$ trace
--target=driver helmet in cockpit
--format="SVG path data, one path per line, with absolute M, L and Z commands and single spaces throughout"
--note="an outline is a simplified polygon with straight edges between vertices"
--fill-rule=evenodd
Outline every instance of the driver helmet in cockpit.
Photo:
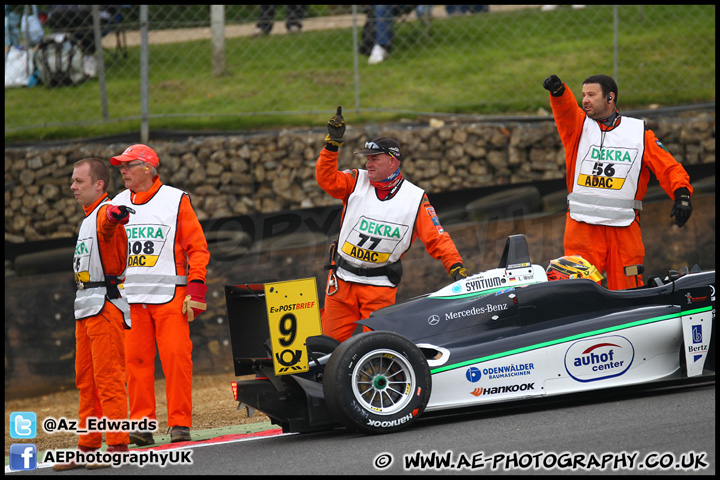
M 551 261 L 546 270 L 547 276 L 549 281 L 565 279 L 588 278 L 599 283 L 602 281 L 603 277 L 593 265 L 578 255 L 560 257 Z

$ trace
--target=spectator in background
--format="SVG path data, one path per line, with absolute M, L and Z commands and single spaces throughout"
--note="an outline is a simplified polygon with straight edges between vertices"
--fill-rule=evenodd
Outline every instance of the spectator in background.
M 81 48 L 86 55 L 93 55 L 95 51 L 95 39 L 93 27 L 92 5 L 50 5 L 46 24 L 51 33 L 67 33 Z M 100 5 L 98 10 L 102 37 L 107 34 L 118 24 L 123 21 L 123 8 L 129 8 L 129 5 Z
M 542 11 L 553 11 L 559 8 L 562 5 L 542 5 L 540 9 Z M 585 5 L 572 5 L 573 10 L 574 9 L 581 9 L 585 7 Z
M 367 16 L 366 24 L 363 29 L 362 43 L 367 45 L 371 41 L 373 46 L 369 54 L 368 64 L 372 65 L 380 63 L 386 59 L 392 49 L 393 31 L 393 24 L 396 18 L 412 11 L 417 6 L 413 5 L 374 5 Z M 361 48 L 361 53 L 366 54 Z
M 254 35 L 255 36 L 262 36 L 270 34 L 274 24 L 275 10 L 278 5 L 260 5 L 260 12 Z M 306 13 L 307 5 L 286 5 L 286 27 L 288 32 L 293 33 L 300 33 L 302 29 L 302 22 Z
M 21 46 L 20 33 L 20 19 L 22 14 L 23 6 L 21 5 L 5 5 L 5 47 L 6 55 L 10 46 Z
M 131 420 L 156 419 L 155 382 L 155 362 L 156 342 L 166 380 L 168 424 L 171 429 L 171 442 L 191 441 L 190 428 L 192 424 L 192 345 L 189 324 L 207 308 L 205 299 L 207 288 L 205 281 L 210 256 L 203 231 L 186 192 L 162 183 L 156 170 L 160 161 L 155 151 L 146 145 L 131 145 L 120 155 L 111 158 L 110 163 L 119 167 L 126 189 L 115 197 L 113 204 L 131 206 L 136 210 L 126 227 L 131 234 L 128 239 L 128 263 L 124 289 L 130 304 L 133 327 L 126 335 L 126 367 Z M 130 442 L 142 446 L 154 444 L 152 432 L 130 432 Z
M 487 12 L 489 11 L 489 5 L 445 5 L 447 15 L 451 16 L 456 15 L 461 15 L 467 13 L 473 14 Z
M 10 46 L 14 46 L 19 48 L 28 47 L 33 47 L 40 43 L 44 36 L 44 31 L 43 27 L 46 17 L 45 13 L 39 10 L 37 5 L 5 5 L 5 46 L 6 56 Z

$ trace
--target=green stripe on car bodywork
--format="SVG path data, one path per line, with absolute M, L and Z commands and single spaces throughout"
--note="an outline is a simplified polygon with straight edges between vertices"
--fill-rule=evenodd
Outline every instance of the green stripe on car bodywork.
M 515 287 L 511 286 L 507 286 L 499 288 L 491 289 L 470 293 L 454 295 L 446 296 L 439 296 L 427 297 L 431 299 L 448 300 L 467 298 L 478 296 L 486 296 L 500 291 L 507 290 Z M 520 286 L 525 286 L 524 284 Z
M 610 327 L 553 340 L 487 356 L 450 365 L 440 367 L 431 370 L 431 375 L 477 363 L 496 359 L 558 344 L 591 336 L 606 333 L 670 319 L 703 312 L 711 310 L 713 306 L 708 306 L 692 310 L 686 311 L 678 313 L 665 315 L 637 321 L 617 326 Z

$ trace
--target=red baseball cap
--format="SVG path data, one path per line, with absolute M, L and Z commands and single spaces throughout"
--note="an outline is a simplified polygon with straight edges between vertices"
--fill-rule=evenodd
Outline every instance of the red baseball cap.
M 151 148 L 142 144 L 137 144 L 129 147 L 120 155 L 111 158 L 110 163 L 116 167 L 122 163 L 137 160 L 147 163 L 156 168 L 159 164 L 159 159 L 157 153 Z

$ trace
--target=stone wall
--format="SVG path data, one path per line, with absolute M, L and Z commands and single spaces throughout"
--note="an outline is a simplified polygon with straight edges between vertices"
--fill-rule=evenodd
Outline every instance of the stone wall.
M 159 174 L 163 182 L 189 192 L 200 220 L 327 206 L 340 205 L 318 187 L 314 177 L 316 159 L 324 144 L 325 130 L 311 130 L 292 130 L 263 134 L 190 138 L 184 141 L 150 141 L 160 158 Z M 340 168 L 358 168 L 364 166 L 364 158 L 353 154 L 366 140 L 382 135 L 395 137 L 401 144 L 404 157 L 402 169 L 405 176 L 431 194 L 471 188 L 565 178 L 564 153 L 553 120 L 542 121 L 481 123 L 432 121 L 428 124 L 358 127 L 348 126 L 339 161 Z M 5 240 L 18 243 L 59 238 L 73 238 L 82 219 L 82 211 L 69 191 L 73 162 L 91 156 L 107 159 L 122 152 L 129 144 L 88 143 L 49 147 L 5 148 Z M 647 123 L 677 160 L 687 165 L 715 163 L 715 113 L 705 111 L 647 117 Z M 118 170 L 114 168 L 108 192 L 113 196 L 124 188 Z

